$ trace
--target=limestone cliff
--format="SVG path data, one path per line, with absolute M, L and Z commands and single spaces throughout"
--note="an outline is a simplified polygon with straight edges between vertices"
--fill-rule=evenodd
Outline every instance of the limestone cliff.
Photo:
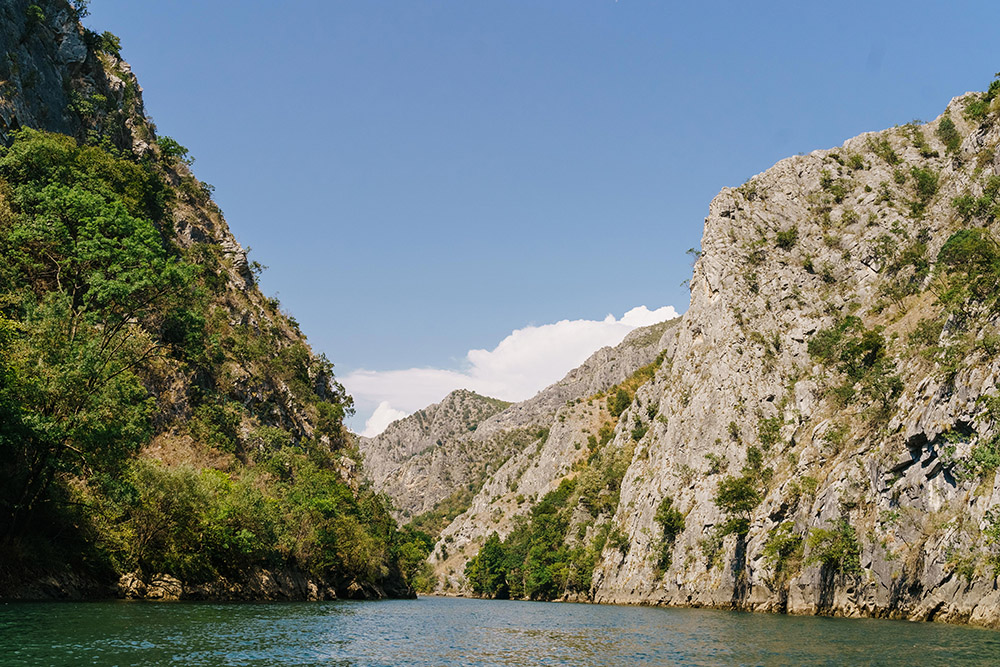
M 427 471 L 441 459 L 427 456 L 434 449 L 452 449 L 449 443 L 467 438 L 485 420 L 508 407 L 510 403 L 480 395 L 467 390 L 455 390 L 441 401 L 389 425 L 384 432 L 372 438 L 359 437 L 359 448 L 364 458 L 366 474 L 376 487 L 392 496 L 401 514 L 407 516 L 424 511 L 442 498 L 441 491 L 434 488 L 434 483 L 445 486 L 450 480 L 441 470 Z
M 475 550 L 450 561 L 449 582 L 454 590 L 492 595 L 559 596 L 607 602 L 730 607 L 779 611 L 937 619 L 1000 626 L 998 489 L 995 472 L 1000 462 L 1000 402 L 995 385 L 1000 367 L 997 291 L 1000 286 L 1000 245 L 993 225 L 1000 214 L 999 81 L 986 93 L 960 96 L 937 119 L 855 137 L 838 148 L 786 159 L 736 189 L 725 188 L 711 203 L 691 285 L 691 305 L 677 327 L 669 362 L 636 391 L 633 403 L 619 417 L 609 449 L 631 452 L 609 533 L 594 537 L 595 518 L 577 487 L 549 496 L 540 520 L 557 517 L 567 552 L 547 562 L 542 557 L 508 573 L 505 586 L 465 580 L 462 567 Z M 481 502 L 443 532 L 441 546 L 452 536 L 465 535 L 464 548 L 496 528 L 501 538 L 509 529 Z M 541 458 L 555 464 L 538 488 L 550 492 L 576 457 L 564 448 Z M 590 566 L 577 543 L 601 550 L 595 569 L 583 586 L 575 573 Z M 531 587 L 529 568 L 548 568 L 560 588 Z M 485 483 L 497 498 L 509 465 Z
M 937 120 L 855 137 L 839 148 L 786 159 L 738 189 L 724 189 L 712 203 L 691 285 L 692 303 L 680 324 L 672 374 L 642 389 L 656 398 L 670 425 L 647 435 L 648 458 L 635 457 L 625 476 L 615 521 L 630 539 L 626 550 L 605 549 L 593 589 L 595 601 L 743 607 L 757 609 L 1000 623 L 1000 597 L 996 585 L 993 506 L 1000 500 L 994 474 L 998 414 L 990 407 L 1000 362 L 994 345 L 998 313 L 988 297 L 962 292 L 970 280 L 996 281 L 995 219 L 1000 132 L 989 94 L 957 97 Z M 681 530 L 660 525 L 655 511 L 666 497 L 683 517 Z M 733 501 L 734 480 L 747 480 L 742 506 Z M 956 259 L 957 245 L 974 240 L 964 260 Z M 657 568 L 658 552 L 667 549 L 669 567 Z M 963 261 L 991 267 L 964 273 Z
M 651 362 L 661 350 L 664 325 L 660 324 L 632 331 L 620 345 L 599 350 L 561 380 L 527 400 L 513 404 L 483 397 L 465 390 L 453 392 L 441 402 L 391 424 L 383 434 L 371 439 L 362 438 L 359 445 L 365 457 L 366 469 L 376 488 L 390 496 L 404 519 L 439 510 L 453 515 L 464 510 L 487 478 L 497 472 L 510 457 L 534 447 L 559 410 L 569 402 L 598 393 L 621 381 L 640 367 Z

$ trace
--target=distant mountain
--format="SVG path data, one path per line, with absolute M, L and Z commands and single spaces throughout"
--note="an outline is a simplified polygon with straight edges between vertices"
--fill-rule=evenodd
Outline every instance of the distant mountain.
M 639 369 L 655 361 L 672 339 L 669 332 L 675 320 L 638 329 L 630 333 L 618 346 L 599 349 L 580 366 L 530 399 L 514 404 L 506 404 L 465 391 L 454 392 L 442 402 L 394 423 L 381 435 L 372 439 L 361 439 L 360 447 L 365 457 L 365 464 L 376 488 L 387 493 L 399 509 L 402 519 L 414 518 L 417 524 L 435 534 L 479 498 L 484 482 L 495 479 L 498 472 L 509 467 L 509 462 L 541 447 L 543 441 L 559 442 L 549 434 L 562 431 L 557 419 L 568 405 L 600 393 L 624 381 Z M 552 480 L 540 480 L 543 486 Z

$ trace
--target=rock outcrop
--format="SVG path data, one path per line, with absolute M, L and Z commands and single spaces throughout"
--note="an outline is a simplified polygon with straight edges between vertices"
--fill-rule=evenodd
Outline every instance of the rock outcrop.
M 392 423 L 380 434 L 372 438 L 359 437 L 359 448 L 364 458 L 366 473 L 376 487 L 389 493 L 406 516 L 421 511 L 424 506 L 424 498 L 410 498 L 398 482 L 397 471 L 413 459 L 453 440 L 466 438 L 485 420 L 508 407 L 510 403 L 480 395 L 468 390 L 461 389 L 452 392 L 441 401 Z M 439 494 L 431 491 L 430 496 L 439 500 Z
M 1000 626 L 1000 595 L 996 583 L 993 508 L 999 499 L 994 464 L 978 465 L 975 457 L 993 457 L 1000 427 L 991 408 L 1000 362 L 989 338 L 996 335 L 997 311 L 971 297 L 946 294 L 966 280 L 941 248 L 972 229 L 987 255 L 995 252 L 994 216 L 1000 159 L 995 112 L 972 120 L 969 107 L 983 98 L 974 94 L 956 98 L 938 120 L 855 137 L 840 148 L 787 159 L 737 189 L 724 189 L 712 203 L 691 285 L 692 304 L 680 323 L 672 373 L 641 390 L 655 397 L 669 425 L 647 435 L 648 458 L 635 457 L 625 476 L 615 522 L 630 540 L 626 552 L 606 548 L 594 580 L 593 597 L 598 602 L 688 605 L 961 621 Z M 670 538 L 672 565 L 662 572 L 654 565 L 664 532 L 654 515 L 666 496 L 683 515 L 683 530 Z M 748 480 L 749 502 L 738 508 L 723 492 L 735 488 L 731 480 Z M 983 259 L 973 250 L 969 262 Z
M 786 159 L 736 189 L 725 188 L 712 202 L 691 284 L 691 306 L 670 335 L 669 354 L 612 423 L 604 413 L 614 396 L 560 407 L 547 439 L 514 455 L 487 479 L 468 510 L 444 529 L 432 557 L 444 590 L 469 594 L 463 568 L 493 530 L 503 539 L 543 496 L 587 469 L 576 434 L 593 434 L 599 423 L 616 425 L 603 451 L 630 456 L 610 520 L 571 487 L 551 498 L 562 518 L 567 547 L 590 544 L 601 552 L 583 593 L 569 581 L 581 563 L 567 560 L 559 571 L 567 598 L 601 602 L 699 606 L 965 622 L 1000 627 L 1000 596 L 996 576 L 1000 561 L 1000 487 L 995 476 L 1000 458 L 1000 317 L 1000 245 L 994 225 L 1000 214 L 1000 82 L 987 92 L 958 96 L 937 119 L 855 137 L 840 147 Z

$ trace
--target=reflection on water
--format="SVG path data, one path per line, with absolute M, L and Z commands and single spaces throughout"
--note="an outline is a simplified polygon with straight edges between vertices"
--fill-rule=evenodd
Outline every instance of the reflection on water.
M 1000 633 L 967 627 L 885 621 L 776 616 L 730 612 L 433 598 L 412 601 L 245 604 L 104 602 L 96 603 L 15 603 L 0 605 L 0 665 L 312 665 L 369 667 L 474 666 L 742 665 L 967 665 L 1000 664 Z

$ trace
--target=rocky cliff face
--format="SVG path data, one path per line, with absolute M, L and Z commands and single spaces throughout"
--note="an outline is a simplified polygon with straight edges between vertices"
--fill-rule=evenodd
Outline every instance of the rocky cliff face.
M 996 585 L 995 534 L 997 415 L 994 405 L 1000 359 L 992 342 L 998 319 L 992 296 L 976 296 L 969 282 L 996 286 L 996 217 L 1000 132 L 989 94 L 954 99 L 943 116 L 926 125 L 909 125 L 854 138 L 839 148 L 787 159 L 735 190 L 724 189 L 712 203 L 692 281 L 692 304 L 680 323 L 672 373 L 641 390 L 655 396 L 670 425 L 647 435 L 648 458 L 635 457 L 624 478 L 615 522 L 630 538 L 626 550 L 606 549 L 595 576 L 594 599 L 599 602 L 729 606 L 757 609 L 1000 623 L 1000 597 Z M 655 513 L 666 497 L 683 517 L 680 530 L 661 525 Z M 668 568 L 655 566 L 662 549 L 670 555 Z
M 429 477 L 444 482 L 448 481 L 424 470 L 426 455 L 436 448 L 448 448 L 447 443 L 468 438 L 478 427 L 480 423 L 509 406 L 508 402 L 483 396 L 467 390 L 455 390 L 439 403 L 431 405 L 389 425 L 384 432 L 372 438 L 360 437 L 359 448 L 364 458 L 366 473 L 376 487 L 393 497 L 402 513 L 407 516 L 425 510 L 428 489 L 419 482 L 427 482 Z M 441 499 L 440 491 L 429 490 L 432 504 Z M 417 480 L 416 488 L 407 480 Z M 405 467 L 408 473 L 399 473 Z
M 1000 366 L 997 291 L 1000 286 L 1000 248 L 993 221 L 1000 215 L 1000 126 L 997 122 L 999 82 L 986 93 L 957 97 L 937 120 L 855 137 L 838 148 L 787 159 L 735 189 L 725 189 L 712 201 L 691 285 L 692 303 L 675 330 L 668 360 L 634 394 L 603 451 L 627 453 L 630 459 L 608 529 L 594 537 L 604 519 L 595 512 L 588 470 L 571 444 L 575 433 L 593 432 L 603 401 L 560 409 L 561 420 L 537 451 L 518 454 L 488 480 L 471 508 L 446 528 L 432 557 L 447 589 L 470 593 L 463 567 L 493 529 L 502 538 L 511 531 L 509 499 L 529 479 L 530 494 L 514 503 L 529 506 L 563 479 L 578 481 L 546 499 L 545 516 L 558 518 L 568 553 L 553 565 L 530 553 L 523 569 L 506 571 L 508 587 L 479 582 L 486 594 L 553 595 L 529 582 L 531 567 L 557 579 L 556 596 L 602 602 L 730 607 L 778 611 L 949 620 L 1000 626 L 1000 595 L 996 582 L 1000 533 L 996 472 L 1000 459 L 1000 400 L 995 387 Z M 581 585 L 575 572 L 590 566 L 575 544 L 601 551 L 592 575 Z M 518 486 L 511 473 L 529 473 Z
M 128 64 L 120 58 L 118 39 L 109 33 L 99 35 L 83 28 L 71 3 L 58 0 L 39 2 L 13 0 L 0 6 L 0 35 L 4 35 L 4 58 L 0 60 L 0 142 L 10 144 L 10 133 L 22 127 L 69 134 L 81 142 L 111 145 L 138 160 L 156 160 L 163 156 L 153 123 L 146 117 L 140 87 Z M 196 179 L 182 160 L 164 159 L 159 166 L 170 190 L 168 212 L 173 241 L 184 251 L 197 246 L 208 248 L 212 262 L 205 268 L 219 272 L 222 284 L 217 285 L 218 307 L 226 311 L 231 325 L 272 337 L 278 348 L 304 343 L 305 337 L 258 288 L 244 249 L 235 238 L 217 205 L 211 200 L 211 190 Z M 257 372 L 255 360 L 232 355 L 226 364 L 227 387 L 246 405 L 258 408 L 267 423 L 290 431 L 297 438 L 312 437 L 316 414 L 303 404 L 286 384 Z M 163 379 L 164 387 L 156 387 L 164 406 L 161 427 L 166 428 L 177 417 L 184 417 L 189 409 L 187 395 L 192 378 L 175 376 Z M 310 354 L 312 389 L 321 396 L 341 401 L 343 392 L 321 362 Z
M 467 591 L 461 575 L 466 562 L 474 555 L 487 536 L 494 532 L 504 537 L 512 530 L 519 517 L 524 517 L 539 499 L 557 487 L 564 478 L 572 476 L 605 448 L 614 418 L 609 413 L 603 393 L 628 380 L 640 369 L 658 365 L 669 355 L 675 337 L 675 320 L 634 330 L 616 347 L 606 347 L 596 352 L 582 365 L 531 399 L 511 406 L 485 422 L 475 433 L 482 439 L 470 438 L 470 445 L 486 442 L 510 443 L 502 450 L 503 458 L 491 460 L 488 475 L 468 501 L 468 506 L 445 527 L 431 556 L 431 561 L 439 578 L 438 591 Z M 446 465 L 453 458 L 441 457 Z
M 103 44 L 100 36 L 82 30 L 73 7 L 68 2 L 32 2 L 28 0 L 12 0 L 0 6 L 0 34 L 4 34 L 3 57 L 0 61 L 0 142 L 9 143 L 9 133 L 22 127 L 45 129 L 83 139 L 90 137 L 111 141 L 117 148 L 141 155 L 149 151 L 153 128 L 146 118 L 143 108 L 140 89 L 127 63 L 122 61 L 113 43 Z

